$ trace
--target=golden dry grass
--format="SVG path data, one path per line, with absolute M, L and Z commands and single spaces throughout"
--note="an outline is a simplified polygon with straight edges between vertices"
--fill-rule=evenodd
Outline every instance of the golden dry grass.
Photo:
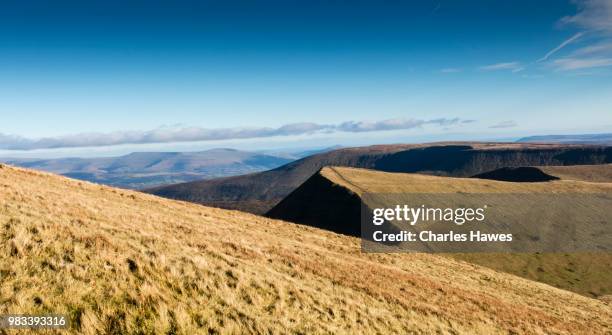
M 537 167 L 546 173 L 566 180 L 572 180 L 596 182 L 603 182 L 612 183 L 612 164 L 604 164 L 600 165 L 584 165 L 562 166 L 545 166 Z
M 340 167 L 330 167 L 322 169 L 321 174 L 335 183 L 343 186 L 358 194 L 369 193 L 537 193 L 612 193 L 612 183 L 604 182 L 612 164 L 611 165 L 593 166 L 551 167 L 556 171 L 566 172 L 567 180 L 534 183 L 506 182 L 482 179 L 441 177 L 406 173 L 388 173 L 370 170 Z M 612 294 L 612 254 L 602 252 L 592 253 L 580 252 L 582 253 L 508 254 L 483 253 L 451 254 L 455 258 L 460 259 L 524 277 L 592 297 L 599 297 Z M 577 181 L 578 177 L 592 181 L 596 182 Z
M 603 334 L 612 330 L 612 307 L 603 302 L 464 262 L 428 254 L 361 254 L 358 239 L 238 212 L 205 207 L 68 179 L 48 174 L 0 165 L 0 237 L 3 241 L 0 262 L 0 313 L 68 313 L 72 320 L 71 334 L 204 334 L 285 333 L 370 334 Z M 5 333 L 23 334 L 27 331 L 1 331 Z
M 601 193 L 612 192 L 612 183 L 598 182 L 597 183 L 578 180 L 560 180 L 547 182 L 533 183 L 509 182 L 482 179 L 464 178 L 442 177 L 418 174 L 402 173 L 390 173 L 364 169 L 343 167 L 327 167 L 321 170 L 321 174 L 335 183 L 345 186 L 357 194 L 370 193 L 456 193 L 460 192 L 479 193 Z

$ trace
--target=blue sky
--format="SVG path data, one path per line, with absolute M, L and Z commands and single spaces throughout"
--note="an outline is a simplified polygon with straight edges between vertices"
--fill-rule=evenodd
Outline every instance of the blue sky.
M 121 145 L 122 150 L 183 148 L 186 141 L 191 149 L 225 145 L 251 148 L 301 143 L 363 144 L 384 142 L 511 138 L 531 134 L 604 132 L 612 130 L 612 0 L 568 1 L 325 1 L 284 1 L 27 1 L 2 1 L 0 15 L 0 146 L 3 156 L 31 149 L 45 150 L 66 148 L 63 153 L 82 154 L 78 146 L 110 147 Z

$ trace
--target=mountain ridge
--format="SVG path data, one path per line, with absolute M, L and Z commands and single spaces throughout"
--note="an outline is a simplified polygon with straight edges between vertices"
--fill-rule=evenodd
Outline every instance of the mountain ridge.
M 599 134 L 584 134 L 562 135 L 540 135 L 524 137 L 517 140 L 516 142 L 550 143 L 580 144 L 603 144 L 608 145 L 612 144 L 612 133 L 601 133 Z
M 260 214 L 268 211 L 320 169 L 326 166 L 343 166 L 363 168 L 392 172 L 404 172 L 467 177 L 504 167 L 518 166 L 596 164 L 612 163 L 612 147 L 602 146 L 574 145 L 498 143 L 449 142 L 440 143 L 383 145 L 341 149 L 300 159 L 272 170 L 240 176 L 171 185 L 144 190 L 147 192 L 172 199 L 177 199 L 224 208 L 235 209 Z
M 5 165 L 0 165 L 0 238 L 2 242 L 0 265 L 2 276 L 3 298 L 0 313 L 42 313 L 50 311 L 67 314 L 71 322 L 70 334 L 172 333 L 177 334 L 212 333 L 433 333 L 541 334 L 553 332 L 560 334 L 603 334 L 612 328 L 612 308 L 604 302 L 464 262 L 428 254 L 364 254 L 360 252 L 359 240 L 317 229 L 238 212 L 206 207 Z
M 10 164 L 56 173 L 75 178 L 125 188 L 137 189 L 161 185 L 233 175 L 237 175 L 274 168 L 292 161 L 291 159 L 271 155 L 224 148 L 219 148 L 196 152 L 136 152 L 117 157 L 83 158 L 33 159 L 18 159 L 4 158 L 0 160 Z
M 530 183 L 510 182 L 482 179 L 445 177 L 380 171 L 343 167 L 325 167 L 315 174 L 267 213 L 268 217 L 310 226 L 352 236 L 361 237 L 363 228 L 361 222 L 363 195 L 367 193 L 384 194 L 393 193 L 399 196 L 390 199 L 389 208 L 401 202 L 401 194 L 473 194 L 523 194 L 551 194 L 612 193 L 612 183 L 563 180 Z M 601 252 L 551 253 L 532 254 L 526 253 L 490 253 L 477 252 L 462 254 L 447 254 L 452 257 L 546 283 L 592 297 L 599 297 L 612 294 L 612 284 L 607 280 L 612 274 L 612 253 Z M 589 229 L 601 233 L 598 226 L 588 226 L 581 229 Z

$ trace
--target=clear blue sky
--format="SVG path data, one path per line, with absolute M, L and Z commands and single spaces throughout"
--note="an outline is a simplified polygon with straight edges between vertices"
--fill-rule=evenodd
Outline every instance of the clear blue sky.
M 307 122 L 324 125 L 312 132 L 286 132 L 303 137 L 338 134 L 338 138 L 362 138 L 366 133 L 376 141 L 384 141 L 384 132 L 394 139 L 446 139 L 455 134 L 463 139 L 497 138 L 546 133 L 604 132 L 612 130 L 612 6 L 608 0 L 566 1 L 306 1 L 3 1 L 0 8 L 0 147 L 23 149 L 79 145 L 81 133 L 98 133 L 98 137 L 82 142 L 94 145 L 112 143 L 172 141 L 177 135 L 176 129 L 189 128 L 207 132 L 187 139 L 231 138 L 235 127 L 276 128 L 289 124 Z M 285 136 L 284 130 L 254 135 L 259 138 Z M 348 130 L 343 122 L 370 122 Z M 385 120 L 397 120 L 402 125 L 388 127 Z M 116 141 L 99 140 L 102 136 L 121 138 Z M 38 139 L 51 137 L 52 146 Z

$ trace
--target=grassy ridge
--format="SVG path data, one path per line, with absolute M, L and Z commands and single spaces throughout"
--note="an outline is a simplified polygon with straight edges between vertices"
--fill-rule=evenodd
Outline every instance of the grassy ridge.
M 338 185 L 342 185 L 359 195 L 365 192 L 382 193 L 429 193 L 433 192 L 448 193 L 464 192 L 483 193 L 550 193 L 599 193 L 612 192 L 612 183 L 599 182 L 595 183 L 570 180 L 553 181 L 544 183 L 514 183 L 475 179 L 439 177 L 412 174 L 390 173 L 359 169 L 339 167 L 322 169 L 321 174 Z M 598 297 L 612 294 L 612 253 L 586 253 L 564 254 L 558 253 L 536 254 L 486 254 L 482 253 L 466 254 L 453 254 L 451 257 L 510 273 L 592 297 Z M 610 165 L 599 167 L 586 166 L 583 170 L 591 172 L 606 172 Z M 564 171 L 579 171 L 584 168 L 579 167 L 575 169 L 560 169 Z
M 390 333 L 583 334 L 604 333 L 612 327 L 612 308 L 603 302 L 463 262 L 427 254 L 401 255 L 361 254 L 358 239 L 238 212 L 209 208 L 0 165 L 0 300 L 0 313 L 68 313 L 73 325 L 70 334 L 106 334 L 297 333 Z M 28 331 L 6 332 L 24 334 Z

